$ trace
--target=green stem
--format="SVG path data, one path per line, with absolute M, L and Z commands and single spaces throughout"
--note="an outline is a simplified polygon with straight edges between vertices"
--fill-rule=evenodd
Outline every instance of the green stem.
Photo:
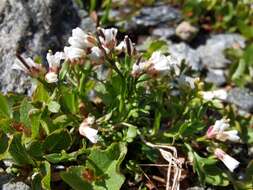
M 124 78 L 124 76 L 123 75 L 114 62 L 110 60 L 108 60 L 108 61 L 112 67 L 112 69 L 116 71 L 118 73 L 116 74 L 120 74 L 119 75 L 123 80 Z

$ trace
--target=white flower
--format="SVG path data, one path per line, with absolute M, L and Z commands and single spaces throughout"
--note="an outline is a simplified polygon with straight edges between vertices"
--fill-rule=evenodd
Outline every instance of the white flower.
M 62 60 L 66 59 L 65 58 L 65 54 L 62 52 L 56 52 L 54 55 L 50 52 L 48 52 L 46 57 L 49 65 L 49 68 L 59 68 L 60 66 L 61 59 Z
M 179 75 L 180 73 L 180 68 L 179 68 L 181 61 L 174 56 L 172 55 L 168 55 L 170 56 L 167 56 L 168 61 L 170 65 L 174 70 L 176 75 Z
M 46 81 L 49 83 L 53 83 L 58 81 L 58 72 L 60 65 L 61 60 L 64 60 L 65 58 L 65 56 L 63 52 L 56 52 L 54 55 L 50 52 L 49 52 L 46 57 L 49 65 L 49 71 L 45 76 Z
M 153 65 L 153 68 L 157 71 L 162 72 L 166 72 L 171 70 L 171 67 L 169 61 L 165 55 L 162 55 L 160 51 L 155 51 L 157 52 L 154 52 L 151 56 L 149 60 Z
M 85 57 L 86 54 L 84 50 L 79 48 L 76 48 L 71 46 L 69 47 L 64 47 L 64 52 L 67 60 L 68 58 L 71 62 L 72 61 L 76 59 L 79 59 Z
M 150 63 L 148 62 L 141 62 L 139 63 L 135 63 L 133 66 L 131 74 L 135 77 L 139 76 L 140 74 L 147 70 L 150 65 Z
M 131 40 L 128 36 L 125 36 L 124 40 L 119 43 L 118 46 L 115 47 L 115 50 L 121 53 L 121 52 L 125 52 L 126 53 L 130 56 L 131 56 L 135 53 L 135 49 L 133 44 Z
M 115 48 L 115 50 L 119 52 L 120 53 L 125 51 L 126 47 L 125 41 L 121 41 Z
M 37 64 L 30 58 L 24 58 L 19 55 L 17 55 L 17 58 L 19 59 L 16 59 L 14 65 L 13 63 L 12 69 L 16 70 L 20 70 L 34 77 L 36 77 L 41 74 L 45 73 L 45 69 L 40 65 L 42 64 Z
M 219 90 L 209 91 L 205 91 L 201 92 L 202 95 L 204 100 L 209 101 L 214 100 L 212 99 L 226 100 L 228 95 L 227 91 L 224 89 L 217 89 Z
M 81 29 L 78 27 L 72 30 L 72 35 L 69 39 L 68 41 L 71 46 L 77 48 L 84 49 L 92 47 L 95 45 L 96 41 L 95 37 L 91 36 L 92 35 L 87 34 Z
M 86 119 L 88 125 L 93 125 L 95 122 L 95 117 L 93 116 L 88 116 Z
M 103 63 L 104 59 L 103 61 L 104 56 L 104 52 L 98 47 L 94 47 L 91 49 L 91 53 L 89 55 L 90 59 L 96 64 L 100 64 Z
M 88 139 L 93 143 L 97 143 L 98 139 L 98 134 L 97 136 L 98 130 L 91 128 L 92 124 L 94 124 L 95 120 L 95 118 L 90 116 L 84 120 L 79 127 L 79 133 L 83 136 L 84 136 Z
M 234 142 L 238 142 L 240 139 L 240 137 L 238 135 L 238 131 L 236 130 L 229 130 L 231 131 L 226 131 L 219 133 L 216 135 L 216 139 L 218 139 L 222 141 L 226 141 L 227 140 Z
M 229 155 L 225 153 L 222 149 L 216 148 L 214 152 L 215 156 L 225 164 L 228 169 L 232 172 L 234 171 L 234 169 L 238 167 L 240 163 L 240 162 L 235 159 Z
M 29 73 L 30 72 L 30 68 L 40 66 L 34 62 L 31 58 L 24 58 L 24 61 L 28 64 L 23 64 L 23 62 L 21 62 L 18 58 L 12 67 L 12 69 L 16 70 L 20 70 L 26 73 Z
M 180 87 L 188 87 L 188 86 L 192 89 L 196 88 L 195 87 L 195 82 L 199 80 L 199 78 L 193 78 L 182 74 L 177 80 L 178 83 Z
M 228 95 L 227 91 L 224 89 L 219 89 L 214 91 L 213 91 L 215 99 L 216 98 L 222 100 L 226 100 Z
M 54 83 L 58 81 L 58 74 L 54 72 L 50 71 L 45 75 L 46 82 L 47 81 L 49 83 Z
M 142 71 L 142 69 L 139 64 L 134 64 L 132 69 L 132 73 L 133 75 L 137 75 L 141 73 Z
M 108 29 L 98 28 L 99 34 L 100 34 L 99 39 L 102 44 L 105 48 L 107 48 L 111 50 L 115 47 L 117 42 L 116 37 L 118 30 L 116 28 L 112 28 Z
M 204 100 L 209 101 L 213 100 L 214 99 L 214 95 L 212 91 L 202 91 L 201 94 Z
M 229 128 L 230 124 L 229 126 L 229 120 L 225 119 L 219 119 L 221 120 L 217 120 L 214 125 L 214 127 L 213 125 L 214 131 L 219 132 L 223 132 L 225 129 Z
M 224 141 L 229 140 L 233 142 L 238 142 L 240 139 L 239 135 L 238 137 L 238 132 L 235 130 L 224 131 L 230 127 L 229 122 L 229 120 L 223 119 L 220 120 L 217 120 L 213 126 L 210 126 L 206 134 L 208 138 L 216 138 L 217 140 Z
M 168 74 L 173 70 L 175 71 L 176 75 L 179 75 L 180 70 L 178 66 L 179 65 L 179 61 L 173 56 L 170 55 L 168 56 L 163 55 L 160 51 L 154 51 L 149 60 L 147 62 L 151 63 L 150 64 L 150 67 L 148 68 L 148 72 L 152 74 L 153 73 L 158 73 L 162 75 Z

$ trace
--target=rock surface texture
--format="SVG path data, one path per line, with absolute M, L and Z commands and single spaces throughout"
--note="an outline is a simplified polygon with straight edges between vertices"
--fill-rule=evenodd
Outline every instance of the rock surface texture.
M 15 53 L 18 52 L 24 56 L 29 56 L 33 57 L 36 55 L 45 55 L 48 49 L 59 50 L 65 41 L 67 35 L 71 34 L 72 28 L 80 24 L 80 15 L 71 1 L 67 0 L 1 0 L 0 3 L 0 90 L 3 92 L 13 91 L 21 93 L 26 92 L 31 86 L 30 80 L 22 73 L 10 69 L 15 61 Z
M 219 35 L 215 35 L 211 36 L 211 38 L 207 40 L 205 45 L 202 45 L 198 47 L 197 52 L 199 55 L 201 59 L 203 66 L 204 66 L 208 68 L 216 68 L 214 69 L 226 68 L 230 61 L 225 57 L 224 52 L 227 48 L 244 48 L 245 46 L 245 40 L 241 35 L 237 34 L 217 34 Z
M 181 18 L 181 14 L 179 10 L 174 8 L 170 6 L 161 4 L 162 5 L 158 5 L 150 7 L 145 7 L 141 8 L 135 16 L 128 22 L 127 22 L 125 27 L 128 31 L 129 29 L 133 30 L 138 29 L 138 31 L 152 27 L 164 26 L 163 27 L 163 28 L 174 25 L 179 22 Z
M 248 89 L 233 88 L 228 94 L 228 96 L 227 101 L 234 104 L 243 110 L 244 110 L 250 113 L 253 113 L 253 93 Z

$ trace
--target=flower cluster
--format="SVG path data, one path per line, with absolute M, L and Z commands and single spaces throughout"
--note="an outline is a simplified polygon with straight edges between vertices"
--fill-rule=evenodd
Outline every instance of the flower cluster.
M 60 67 L 61 60 L 64 60 L 65 58 L 65 54 L 61 52 L 56 52 L 53 56 L 51 52 L 50 51 L 47 55 L 47 59 L 49 66 L 49 70 L 47 74 L 45 76 L 46 81 L 49 83 L 53 83 L 58 81 L 58 74 Z
M 225 141 L 228 140 L 233 142 L 237 142 L 241 139 L 240 138 L 238 135 L 238 131 L 236 130 L 232 130 L 224 131 L 230 127 L 229 122 L 229 120 L 223 119 L 219 120 L 217 120 L 213 126 L 210 126 L 206 134 L 207 137 L 211 139 L 212 138 L 214 138 L 221 141 Z
M 41 65 L 36 63 L 30 58 L 24 58 L 17 54 L 17 60 L 14 65 L 13 63 L 12 69 L 16 70 L 20 70 L 26 73 L 35 78 L 40 77 L 38 76 L 43 75 L 47 72 L 46 71 Z
M 207 138 L 212 139 L 214 138 L 221 141 L 226 141 L 228 140 L 234 142 L 239 142 L 240 138 L 238 135 L 238 131 L 236 130 L 230 130 L 224 131 L 230 127 L 229 122 L 229 120 L 225 119 L 220 119 L 222 120 L 217 120 L 213 126 L 210 126 L 206 134 Z M 228 168 L 232 173 L 236 167 L 237 168 L 239 164 L 239 162 L 227 154 L 222 150 L 220 148 L 216 148 L 214 152 L 215 156 L 223 162 Z
M 212 99 L 226 100 L 228 95 L 227 91 L 224 89 L 217 89 L 219 90 L 209 91 L 202 91 L 201 93 L 203 97 L 204 100 L 209 101 L 214 100 Z
M 117 41 L 116 37 L 118 32 L 116 28 L 105 29 L 99 27 L 97 30 L 97 35 L 86 33 L 78 27 L 72 30 L 72 36 L 68 40 L 69 46 L 64 47 L 64 52 L 57 52 L 53 55 L 51 51 L 46 56 L 49 67 L 47 73 L 45 68 L 40 64 L 35 63 L 31 58 L 23 58 L 18 54 L 18 61 L 13 65 L 13 69 L 21 70 L 33 77 L 37 78 L 37 77 L 45 75 L 45 80 L 49 83 L 54 83 L 58 81 L 58 75 L 61 65 L 61 61 L 67 61 L 73 64 L 80 64 L 84 63 L 87 57 L 91 61 L 93 65 L 104 64 L 106 56 L 113 52 L 120 53 L 124 52 L 130 56 L 135 54 L 136 50 L 132 42 L 128 36 L 125 36 L 124 40 L 117 45 Z
M 133 65 L 132 74 L 133 76 L 137 77 L 143 73 L 146 73 L 152 76 L 162 75 L 166 75 L 170 73 L 173 69 L 177 75 L 178 73 L 179 75 L 179 66 L 180 62 L 174 57 L 170 55 L 168 56 L 163 55 L 160 51 L 155 51 L 147 61 L 142 62 L 138 62 Z

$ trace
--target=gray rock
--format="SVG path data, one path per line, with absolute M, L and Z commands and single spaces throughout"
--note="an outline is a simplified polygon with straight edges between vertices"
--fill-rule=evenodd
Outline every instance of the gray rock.
M 164 27 L 159 27 L 154 29 L 151 34 L 153 36 L 162 37 L 160 38 L 167 39 L 175 35 L 175 29 L 171 27 L 162 26 Z
M 202 187 L 194 186 L 196 187 L 192 187 L 186 189 L 188 190 L 206 190 Z
M 93 22 L 86 11 L 82 10 L 78 10 L 78 12 L 77 12 L 79 17 L 81 20 L 81 22 L 79 26 L 81 28 L 85 31 L 88 32 L 94 32 L 96 29 L 96 23 Z
M 26 57 L 33 57 L 37 55 L 44 57 L 48 49 L 57 50 L 61 50 L 66 42 L 68 35 L 70 35 L 73 28 L 79 25 L 80 21 L 79 13 L 76 7 L 74 7 L 72 1 L 62 0 L 6 0 L 1 2 L 0 8 L 3 10 L 0 13 L 0 91 L 5 92 L 14 91 L 20 93 L 26 92 L 27 90 L 31 89 L 31 80 L 22 73 L 10 69 L 15 61 L 15 52 L 17 51 Z M 84 22 L 82 26 L 88 29 L 90 25 L 86 27 Z
M 171 25 L 178 22 L 181 18 L 181 13 L 176 9 L 168 5 L 164 4 L 165 5 L 158 5 L 150 7 L 144 7 L 140 9 L 139 13 L 135 16 L 127 23 L 126 28 L 127 29 L 141 27 L 153 27 L 158 25 L 167 24 Z
M 2 190 L 31 190 L 31 188 L 26 184 L 22 182 L 9 182 L 7 183 L 2 185 Z
M 192 67 L 193 70 L 201 70 L 202 68 L 201 61 L 200 63 L 200 58 L 197 51 L 193 49 L 185 43 L 181 42 L 183 43 L 175 44 L 170 44 L 169 47 L 169 51 L 171 54 L 173 56 L 182 61 L 183 60 L 185 60 L 188 65 Z
M 245 40 L 241 35 L 237 34 L 217 34 L 219 35 L 214 35 L 209 39 L 207 41 L 205 45 L 199 46 L 197 50 L 201 59 L 202 63 L 205 67 L 212 68 L 226 68 L 227 66 L 230 62 L 224 55 L 224 51 L 225 49 L 234 47 L 235 48 L 241 47 L 241 48 L 245 47 Z
M 129 7 L 120 7 L 120 9 L 111 9 L 108 16 L 109 18 L 109 20 L 117 22 L 118 21 L 119 23 L 120 19 L 121 21 L 125 19 L 123 18 L 125 18 L 129 17 L 130 13 L 131 15 L 133 10 Z M 99 16 L 102 16 L 103 12 L 100 13 L 99 11 Z M 118 24 L 118 23 L 114 23 L 117 24 Z
M 253 93 L 248 89 L 233 88 L 233 89 L 228 92 L 227 102 L 232 103 L 239 107 L 241 109 L 246 111 L 250 113 L 253 113 Z
M 5 6 L 6 2 L 6 0 L 1 0 L 0 3 L 0 14 L 2 12 Z
M 5 184 L 10 182 L 12 178 L 12 176 L 11 175 L 2 173 L 0 176 L 0 190 L 1 188 L 4 184 Z
M 176 30 L 176 35 L 181 39 L 185 41 L 189 41 L 194 38 L 198 31 L 198 28 L 192 25 L 188 22 L 186 21 L 181 22 L 177 27 Z
M 225 84 L 226 82 L 226 80 L 224 70 L 212 69 L 208 69 L 207 75 L 205 79 L 206 82 L 215 84 L 217 86 L 221 86 Z
M 185 190 L 214 190 L 216 189 L 210 188 L 211 187 L 205 188 L 196 186 L 194 187 L 190 187 Z

